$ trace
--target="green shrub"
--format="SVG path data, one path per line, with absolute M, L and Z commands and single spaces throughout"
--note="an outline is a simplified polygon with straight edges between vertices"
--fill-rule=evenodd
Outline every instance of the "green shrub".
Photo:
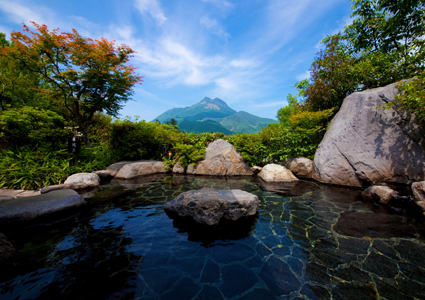
M 205 148 L 199 148 L 195 145 L 182 144 L 178 143 L 180 144 L 175 145 L 173 149 L 175 152 L 176 158 L 181 166 L 186 167 L 190 164 L 194 165 L 199 161 L 203 160 L 204 158 L 203 154 L 205 153 Z
M 22 108 L 8 109 L 0 112 L 0 136 L 6 139 L 10 146 L 16 148 L 24 146 L 34 147 L 39 146 L 58 150 L 66 144 L 67 139 L 71 134 L 70 132 L 64 129 L 64 119 L 59 115 L 52 111 L 26 106 Z
M 104 145 L 100 145 L 90 148 L 86 148 L 82 145 L 81 153 L 76 158 L 76 165 L 73 164 L 74 156 L 67 151 L 69 150 L 48 151 L 43 148 L 36 148 L 22 147 L 18 149 L 11 148 L 6 150 L 0 150 L 0 168 L 2 171 L 0 177 L 0 187 L 4 187 L 14 189 L 35 189 L 50 185 L 61 184 L 70 175 L 81 172 L 89 172 L 104 169 L 116 160 L 111 156 L 110 152 Z
M 171 125 L 140 121 L 136 118 L 135 122 L 130 119 L 116 120 L 112 123 L 110 135 L 110 146 L 115 156 L 119 159 L 154 159 L 158 160 L 167 155 L 173 144 L 175 144 L 179 141 L 181 134 L 175 126 Z
M 249 134 L 243 133 L 241 134 L 237 134 L 225 137 L 227 141 L 235 146 L 235 149 L 241 153 L 241 155 L 247 164 L 251 166 L 259 165 L 263 165 L 265 159 L 267 155 L 267 147 L 264 145 L 262 137 L 258 134 Z

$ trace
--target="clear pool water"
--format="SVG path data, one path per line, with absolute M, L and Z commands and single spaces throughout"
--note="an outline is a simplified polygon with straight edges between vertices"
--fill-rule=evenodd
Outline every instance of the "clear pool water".
M 113 184 L 89 200 L 86 208 L 71 218 L 53 224 L 48 222 L 6 233 L 19 252 L 17 259 L 3 267 L 0 273 L 0 299 L 262 299 L 425 299 L 425 223 L 421 216 L 362 201 L 359 190 L 330 187 L 310 182 L 299 182 L 295 184 L 265 184 L 254 179 L 158 176 Z M 164 203 L 171 200 L 183 192 L 204 187 L 223 189 L 241 189 L 259 196 L 260 208 L 258 218 L 238 225 L 235 229 L 226 227 L 210 230 L 196 224 L 170 219 L 163 211 Z M 131 190 L 122 194 L 123 187 Z

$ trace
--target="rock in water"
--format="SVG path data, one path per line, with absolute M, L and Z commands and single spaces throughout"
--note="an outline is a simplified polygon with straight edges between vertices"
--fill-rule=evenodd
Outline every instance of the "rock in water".
M 140 162 L 135 162 L 126 164 L 120 168 L 119 172 L 115 176 L 115 178 L 120 179 L 129 179 L 145 175 L 157 174 L 158 173 L 166 173 L 170 171 L 170 167 L 164 168 L 164 163 L 161 161 L 144 161 Z
M 313 161 L 307 158 L 303 157 L 299 157 L 292 160 L 289 164 L 289 168 L 293 174 L 297 176 L 307 178 L 311 178 L 313 174 L 314 170 L 313 165 Z
M 64 185 L 71 189 L 82 189 L 87 188 L 96 187 L 100 185 L 100 179 L 98 175 L 94 173 L 77 173 L 70 176 L 65 180 Z
M 298 180 L 293 174 L 290 170 L 280 165 L 273 164 L 269 164 L 265 166 L 264 166 L 258 175 L 260 178 L 267 182 L 285 182 L 298 181 Z
M 172 171 L 174 173 L 180 174 L 184 174 L 186 170 L 187 169 L 178 163 L 176 163 L 173 168 Z
M 425 181 L 420 181 L 422 182 L 417 182 L 413 183 L 411 187 L 414 195 L 416 204 L 422 208 L 425 211 Z M 424 214 L 425 216 L 425 212 L 424 211 Z
M 253 175 L 253 173 L 248 165 L 244 161 L 240 153 L 236 151 L 233 145 L 222 139 L 218 139 L 210 144 L 206 149 L 205 160 L 199 162 L 196 167 L 196 175 Z
M 382 109 L 383 104 L 394 101 L 399 91 L 394 83 L 387 86 L 354 93 L 345 98 L 340 110 L 332 120 L 323 139 L 316 152 L 314 162 L 315 173 L 313 178 L 321 182 L 339 185 L 359 187 L 366 186 L 380 182 L 410 183 L 424 180 L 425 174 L 425 132 L 413 114 L 397 109 Z
M 5 225 L 23 221 L 29 221 L 39 217 L 43 217 L 58 212 L 81 206 L 85 203 L 83 197 L 73 190 L 69 189 L 65 189 L 61 190 L 56 190 L 48 193 L 35 196 L 9 200 L 0 202 L 0 225 Z
M 362 192 L 362 198 L 366 200 L 376 200 L 382 203 L 388 204 L 398 193 L 394 190 L 387 186 L 370 186 Z
M 259 205 L 259 201 L 257 196 L 241 190 L 219 190 L 208 188 L 190 191 L 181 194 L 173 200 L 165 204 L 164 210 L 170 214 L 176 214 L 181 217 L 191 217 L 195 222 L 208 225 L 215 225 L 219 224 L 220 220 L 225 219 L 234 221 L 244 217 L 249 217 L 257 214 Z

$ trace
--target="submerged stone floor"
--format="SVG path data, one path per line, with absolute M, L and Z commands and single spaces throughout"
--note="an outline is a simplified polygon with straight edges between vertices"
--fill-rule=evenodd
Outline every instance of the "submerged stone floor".
M 4 267 L 0 275 L 0 299 L 263 299 L 425 299 L 425 223 L 420 215 L 411 215 L 362 200 L 358 190 L 330 187 L 310 182 L 279 184 L 267 184 L 249 179 L 234 179 L 165 176 L 152 182 L 131 182 L 138 188 L 124 197 L 96 197 L 90 200 L 87 210 L 67 221 L 55 225 L 6 233 L 20 254 L 17 259 Z M 260 200 L 260 210 L 258 218 L 249 223 L 238 224 L 236 229 L 220 228 L 214 230 L 168 217 L 163 210 L 163 205 L 183 192 L 204 187 L 220 189 L 241 189 L 257 195 Z M 121 188 L 113 185 L 112 190 Z

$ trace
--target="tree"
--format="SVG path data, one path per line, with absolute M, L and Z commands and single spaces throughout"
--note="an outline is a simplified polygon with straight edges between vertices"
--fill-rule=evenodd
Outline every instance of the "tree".
M 357 17 L 353 22 L 344 29 L 344 38 L 348 43 L 351 53 L 357 57 L 361 56 L 366 57 L 372 54 L 380 56 L 386 56 L 387 61 L 392 61 L 392 67 L 386 71 L 393 74 L 393 80 L 397 80 L 410 77 L 419 71 L 423 70 L 424 66 L 423 61 L 425 57 L 423 52 L 425 28 L 425 0 L 352 0 L 353 16 Z
M 340 34 L 326 37 L 323 41 L 326 47 L 325 50 L 321 50 L 318 54 L 310 70 L 312 84 L 305 90 L 304 96 L 306 96 L 305 105 L 311 111 L 317 111 L 335 108 L 339 109 L 345 97 L 359 88 L 359 80 L 353 72 L 353 68 L 355 61 L 354 57 L 347 53 L 345 45 Z
M 35 31 L 31 31 L 28 26 L 24 25 L 23 32 L 14 32 L 10 35 L 15 47 L 8 47 L 2 52 L 10 57 L 19 61 L 28 70 L 39 75 L 46 84 L 38 89 L 56 104 L 64 108 L 79 127 L 82 132 L 84 141 L 87 146 L 91 146 L 88 134 L 88 129 L 95 113 L 103 111 L 112 116 L 117 116 L 124 103 L 130 99 L 133 94 L 133 85 L 142 82 L 142 76 L 137 75 L 133 66 L 127 64 L 134 51 L 127 45 L 115 46 L 113 41 L 109 41 L 103 38 L 96 40 L 84 38 L 75 30 L 71 32 L 61 32 L 57 29 L 49 31 L 46 25 L 41 25 L 31 22 L 35 26 Z
M 291 115 L 298 113 L 300 110 L 300 105 L 304 104 L 305 98 L 304 94 L 306 90 L 310 84 L 307 78 L 293 85 L 293 87 L 296 87 L 299 93 L 294 96 L 290 93 L 287 97 L 288 105 L 279 109 L 277 113 L 277 118 L 280 124 L 288 128 L 290 127 L 289 119 Z
M 32 73 L 25 69 L 20 61 L 13 58 L 3 53 L 4 50 L 15 46 L 13 43 L 6 40 L 4 33 L 0 33 L 0 110 L 4 111 L 6 109 L 11 107 L 15 108 L 18 107 L 22 107 L 26 105 L 33 106 L 37 103 L 37 106 L 42 107 L 43 100 L 41 95 L 36 90 L 41 84 L 38 74 Z

